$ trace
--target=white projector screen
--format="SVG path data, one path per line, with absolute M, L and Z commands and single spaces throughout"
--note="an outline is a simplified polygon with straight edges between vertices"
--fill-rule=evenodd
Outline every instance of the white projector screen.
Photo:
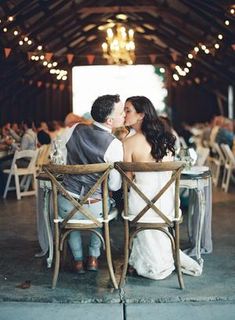
M 73 67 L 72 72 L 73 104 L 73 111 L 75 114 L 82 115 L 85 113 L 90 112 L 92 104 L 97 97 L 106 94 L 119 94 L 124 104 L 126 98 L 136 95 L 143 95 L 149 98 L 152 102 L 157 110 L 161 112 L 164 110 L 165 106 L 164 100 L 168 94 L 163 80 L 164 77 L 155 72 L 155 67 L 151 65 L 135 65 L 133 66 L 80 66 Z

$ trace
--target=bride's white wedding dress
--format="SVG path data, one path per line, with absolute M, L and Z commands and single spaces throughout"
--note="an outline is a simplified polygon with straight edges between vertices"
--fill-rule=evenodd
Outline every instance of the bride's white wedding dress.
M 131 254 L 129 260 L 129 264 L 136 270 L 139 275 L 156 280 L 165 278 L 170 275 L 175 268 L 172 252 L 170 239 L 163 232 L 154 230 L 147 230 L 138 233 L 134 239 Z M 165 183 L 170 179 L 171 173 L 165 172 L 136 172 L 134 181 L 141 191 L 150 199 L 152 199 Z M 172 185 L 160 198 L 155 204 L 163 213 L 167 213 L 167 215 L 170 219 L 174 217 L 174 186 Z M 181 251 L 180 254 L 182 272 L 195 276 L 199 276 L 202 272 L 202 267 L 194 260 Z M 144 208 L 146 204 L 135 191 L 131 187 L 129 194 L 129 217 L 132 219 Z M 140 222 L 160 222 L 163 220 L 150 208 L 141 219 Z

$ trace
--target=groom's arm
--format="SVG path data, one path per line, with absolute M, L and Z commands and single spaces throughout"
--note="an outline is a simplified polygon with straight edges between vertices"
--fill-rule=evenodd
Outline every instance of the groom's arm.
M 123 161 L 123 145 L 121 141 L 115 138 L 111 143 L 107 149 L 104 155 L 104 161 L 107 163 L 112 163 L 116 162 Z M 113 169 L 110 171 L 108 184 L 110 190 L 115 191 L 121 188 L 121 185 L 122 181 L 121 176 L 117 170 L 115 169 Z

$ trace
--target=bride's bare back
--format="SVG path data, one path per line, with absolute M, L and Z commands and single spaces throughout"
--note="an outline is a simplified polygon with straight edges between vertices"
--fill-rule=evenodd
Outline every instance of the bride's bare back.
M 151 152 L 151 147 L 149 143 L 147 141 L 145 137 L 142 133 L 137 133 L 132 136 L 124 140 L 124 161 L 129 162 L 142 162 L 157 161 L 152 157 Z

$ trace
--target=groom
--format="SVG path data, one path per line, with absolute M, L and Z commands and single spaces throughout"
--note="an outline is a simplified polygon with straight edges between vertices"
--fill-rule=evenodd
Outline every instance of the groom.
M 112 129 L 122 126 L 124 121 L 124 107 L 120 99 L 119 95 L 104 95 L 97 98 L 94 102 L 91 109 L 91 115 L 94 120 L 93 125 L 79 124 L 75 127 L 69 140 L 66 145 L 67 151 L 67 165 L 101 163 L 108 162 L 123 161 L 123 147 L 121 142 L 112 135 Z M 94 178 L 92 175 L 65 175 L 63 182 L 65 188 L 74 198 L 79 198 L 86 194 L 88 190 L 92 187 Z M 79 231 L 72 231 L 69 237 L 69 243 L 74 259 L 74 265 L 76 273 L 84 273 L 83 252 L 81 235 Z M 89 248 L 89 254 L 87 264 L 87 270 L 93 271 L 97 271 L 98 267 L 98 263 L 97 259 L 100 255 L 101 242 L 99 237 L 95 233 L 91 233 Z M 89 204 L 86 204 L 92 214 L 99 218 L 102 211 L 102 199 L 101 190 L 94 197 L 89 199 Z M 73 207 L 71 203 L 61 195 L 58 197 L 59 213 L 60 217 L 66 217 L 67 214 Z M 114 191 L 120 189 L 121 185 L 121 178 L 119 174 L 116 170 L 111 170 L 109 177 L 109 188 Z M 74 219 L 84 219 L 84 216 L 79 212 L 74 215 Z M 97 174 L 93 174 L 95 177 Z

